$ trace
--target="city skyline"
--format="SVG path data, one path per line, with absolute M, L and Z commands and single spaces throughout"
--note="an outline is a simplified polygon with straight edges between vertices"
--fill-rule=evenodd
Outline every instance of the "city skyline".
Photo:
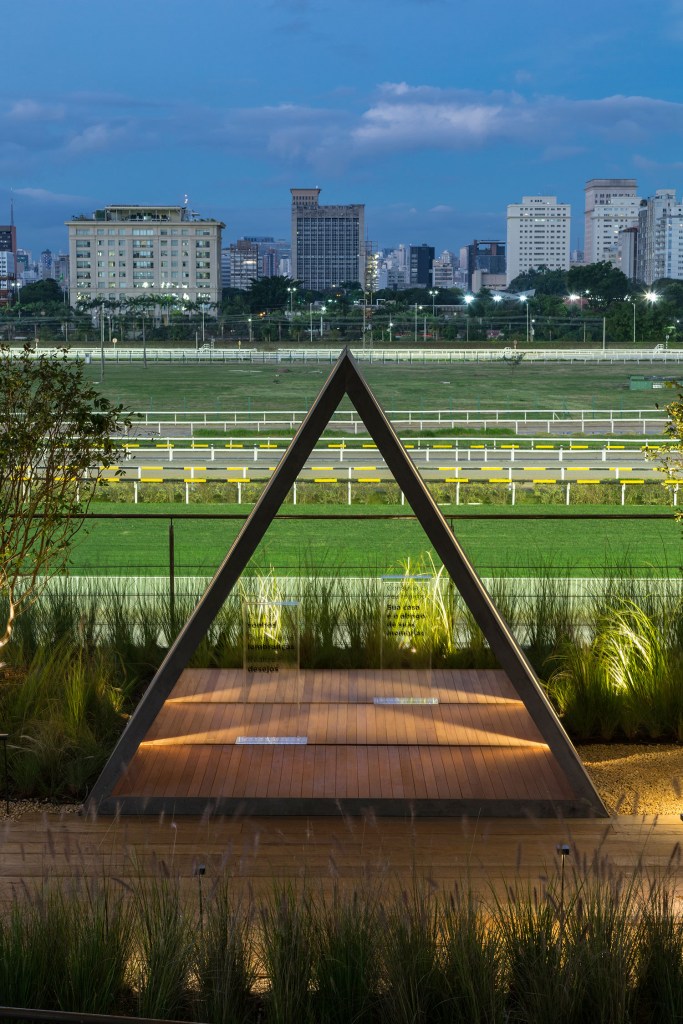
M 683 0 L 665 0 L 656 19 L 643 17 L 641 5 L 605 0 L 598 7 L 583 0 L 555 14 L 543 0 L 527 0 L 522 11 L 492 0 L 484 23 L 476 10 L 458 9 L 442 0 L 376 0 L 370 8 L 350 0 L 342 16 L 330 0 L 258 0 L 235 13 L 217 0 L 206 0 L 200 18 L 176 0 L 120 3 L 112 10 L 73 0 L 65 11 L 40 0 L 30 8 L 15 8 L 5 24 L 6 76 L 0 111 L 0 222 L 7 221 L 12 188 L 21 248 L 65 250 L 65 219 L 110 203 L 180 203 L 187 192 L 191 206 L 226 223 L 226 240 L 249 235 L 289 236 L 290 187 L 321 187 L 321 203 L 365 203 L 367 236 L 384 247 L 423 243 L 456 250 L 476 237 L 505 238 L 506 207 L 527 195 L 549 194 L 572 206 L 572 249 L 583 236 L 583 186 L 592 177 L 637 177 L 639 195 L 650 196 L 659 188 L 682 189 L 683 163 L 675 159 L 683 132 L 683 109 L 672 70 L 683 46 Z

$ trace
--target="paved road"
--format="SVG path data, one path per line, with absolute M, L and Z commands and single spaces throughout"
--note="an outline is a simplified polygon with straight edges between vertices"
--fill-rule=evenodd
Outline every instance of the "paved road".
M 512 482 L 529 484 L 562 482 L 617 481 L 628 483 L 649 480 L 661 482 L 664 478 L 638 448 L 622 442 L 598 448 L 576 442 L 547 441 L 531 447 L 498 441 L 495 447 L 481 443 L 464 446 L 445 443 L 408 450 L 424 478 L 429 481 Z M 119 464 L 126 478 L 144 482 L 179 481 L 247 481 L 269 479 L 282 457 L 285 448 L 267 442 L 229 449 L 210 446 L 191 448 L 145 447 L 128 448 L 128 458 Z M 345 448 L 333 442 L 316 449 L 301 474 L 300 479 L 324 483 L 341 482 L 377 482 L 393 479 L 382 458 L 371 442 L 358 442 L 356 447 Z

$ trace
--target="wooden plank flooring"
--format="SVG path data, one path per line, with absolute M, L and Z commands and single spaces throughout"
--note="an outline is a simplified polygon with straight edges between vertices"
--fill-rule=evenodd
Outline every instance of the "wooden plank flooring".
M 225 801 L 269 802 L 269 810 L 293 801 L 293 814 L 303 809 L 300 801 L 322 801 L 317 813 L 328 813 L 336 801 L 457 803 L 470 812 L 478 802 L 484 812 L 491 802 L 506 800 L 522 804 L 571 802 L 573 795 L 569 783 L 504 672 L 491 670 L 306 671 L 248 675 L 241 670 L 185 669 L 112 794 L 122 807 L 152 812 L 166 806 L 197 811 L 200 801 L 213 801 L 225 809 Z M 298 744 L 275 742 L 298 737 L 305 741 Z M 380 703 L 397 698 L 411 703 Z
M 214 879 L 227 872 L 239 883 L 269 895 L 275 880 L 290 880 L 328 891 L 337 884 L 355 888 L 365 884 L 410 886 L 415 879 L 424 879 L 440 887 L 469 886 L 489 897 L 492 889 L 502 894 L 517 881 L 541 888 L 558 870 L 557 843 L 569 842 L 572 851 L 567 863 L 568 876 L 593 868 L 630 877 L 664 875 L 683 893 L 681 850 L 683 827 L 677 815 L 654 817 L 628 816 L 599 821 L 527 818 L 509 819 L 457 819 L 350 817 L 174 817 L 169 814 L 143 819 L 132 817 L 91 819 L 74 814 L 62 816 L 33 813 L 19 820 L 0 823 L 0 900 L 50 878 L 134 879 L 164 875 L 178 878 L 187 893 L 197 897 L 196 865 L 205 863 L 207 893 Z

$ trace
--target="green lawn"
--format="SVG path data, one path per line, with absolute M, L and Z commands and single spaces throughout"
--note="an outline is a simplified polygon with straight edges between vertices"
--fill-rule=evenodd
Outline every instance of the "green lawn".
M 646 574 L 653 565 L 666 572 L 678 572 L 683 559 L 683 532 L 669 513 L 656 520 L 524 520 L 515 517 L 510 508 L 447 506 L 442 509 L 447 518 L 453 516 L 456 536 L 482 576 L 501 574 L 530 575 L 545 571 L 581 576 L 602 575 L 606 566 L 628 566 L 632 572 Z M 417 521 L 372 521 L 372 514 L 407 511 L 399 506 L 383 506 L 377 509 L 367 508 L 368 518 L 362 521 L 275 521 L 254 558 L 255 567 L 273 568 L 280 573 L 376 574 L 398 569 L 407 558 L 415 559 L 431 549 Z M 78 574 L 163 575 L 168 572 L 168 524 L 164 520 L 93 521 L 79 538 L 73 550 L 72 571 Z M 142 506 L 101 504 L 93 506 L 92 512 L 158 512 L 174 514 L 176 572 L 180 575 L 213 574 L 239 528 L 240 522 L 184 520 L 186 512 L 243 512 L 246 507 L 209 505 L 175 506 L 146 504 Z M 549 511 L 563 515 L 580 511 L 626 514 L 636 509 L 592 506 L 583 510 L 560 507 L 536 509 L 539 515 Z M 287 511 L 302 514 L 318 511 L 345 514 L 347 506 L 287 507 Z M 504 520 L 485 519 L 491 512 L 504 512 L 510 516 Z M 467 514 L 477 516 L 470 520 L 459 518 Z
M 650 367 L 631 363 L 608 366 L 592 364 L 523 364 L 511 370 L 509 366 L 468 363 L 436 366 L 381 366 L 362 364 L 363 375 L 386 409 L 540 408 L 573 408 L 654 409 L 657 402 L 667 401 L 668 392 L 627 390 L 629 374 L 652 372 Z M 140 365 L 107 365 L 102 390 L 117 402 L 139 410 L 242 410 L 309 408 L 329 372 L 328 365 L 254 366 L 216 363 L 212 366 L 151 364 L 145 369 Z M 100 381 L 99 364 L 84 368 L 89 380 Z

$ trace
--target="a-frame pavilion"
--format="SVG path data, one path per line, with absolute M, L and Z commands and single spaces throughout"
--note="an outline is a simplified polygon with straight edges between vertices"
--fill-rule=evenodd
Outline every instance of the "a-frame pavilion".
M 89 798 L 90 807 L 100 813 L 328 814 L 372 812 L 379 815 L 500 816 L 536 815 L 605 816 L 606 810 L 524 654 L 484 588 L 350 354 L 344 351 L 199 603 L 180 632 L 123 733 Z M 428 679 L 417 670 L 320 671 L 291 669 L 265 678 L 234 669 L 187 669 L 188 662 L 240 577 L 338 405 L 347 394 L 498 660 L 498 670 L 433 670 Z

